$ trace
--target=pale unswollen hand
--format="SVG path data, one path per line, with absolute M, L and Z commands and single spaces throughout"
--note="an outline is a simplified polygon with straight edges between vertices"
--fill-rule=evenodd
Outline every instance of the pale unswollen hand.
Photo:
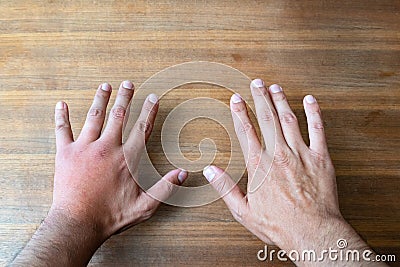
M 257 118 L 265 145 L 263 147 L 249 118 L 245 103 L 241 97 L 236 94 L 232 96 L 230 105 L 235 129 L 246 161 L 248 174 L 248 191 L 246 196 L 226 172 L 215 166 L 205 167 L 204 174 L 209 181 L 220 194 L 236 220 L 246 227 L 251 232 L 268 244 L 274 244 L 287 251 L 313 249 L 318 253 L 330 247 L 336 248 L 336 241 L 341 238 L 347 240 L 350 249 L 366 249 L 367 245 L 344 219 L 341 214 L 339 208 L 334 167 L 330 158 L 324 132 L 324 126 L 319 106 L 315 98 L 310 95 L 305 97 L 303 103 L 307 118 L 310 146 L 306 145 L 302 137 L 296 117 L 290 107 L 281 86 L 273 85 L 267 89 L 262 80 L 256 79 L 251 84 L 251 92 L 254 100 Z M 255 191 L 251 184 L 262 182 Z M 299 265 L 305 264 L 310 266 L 311 262 L 295 262 Z M 334 262 L 339 265 L 349 262 Z

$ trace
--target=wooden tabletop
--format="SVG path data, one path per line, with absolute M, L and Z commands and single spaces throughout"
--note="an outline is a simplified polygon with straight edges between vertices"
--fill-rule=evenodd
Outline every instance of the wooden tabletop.
M 174 64 L 195 61 L 212 61 L 232 66 L 251 78 L 262 77 L 268 84 L 278 83 L 283 87 L 298 117 L 305 139 L 306 128 L 301 99 L 307 94 L 314 94 L 322 107 L 330 151 L 336 168 L 341 211 L 354 228 L 378 253 L 395 254 L 400 261 L 400 6 L 399 0 L 307 1 L 273 0 L 267 1 L 143 1 L 0 1 L 0 264 L 5 265 L 20 251 L 43 219 L 51 203 L 55 147 L 53 124 L 53 109 L 57 100 L 65 100 L 70 106 L 74 135 L 78 136 L 98 83 L 108 81 L 116 88 L 121 80 L 130 79 L 139 87 L 152 75 Z M 266 265 L 257 260 L 257 252 L 264 247 L 263 243 L 235 222 L 222 200 L 193 209 L 163 205 L 153 218 L 107 241 L 95 254 L 89 265 L 117 266 L 126 265 Z M 159 116 L 147 150 L 154 165 L 162 175 L 172 168 L 160 145 L 160 133 L 164 120 L 172 109 L 184 101 L 196 97 L 209 97 L 228 103 L 232 92 L 223 87 L 206 84 L 191 84 L 171 90 L 161 98 Z M 225 168 L 230 160 L 230 142 L 224 127 L 206 118 L 199 118 L 185 125 L 180 136 L 180 147 L 188 159 L 199 158 L 199 142 L 205 138 L 213 139 L 217 147 L 215 162 Z M 186 187 L 207 184 L 200 172 L 191 172 Z M 193 113 L 209 108 L 205 106 L 193 106 Z M 221 112 L 219 116 L 229 118 L 229 112 Z M 291 265 L 274 260 L 273 265 Z M 239 183 L 244 186 L 246 176 Z

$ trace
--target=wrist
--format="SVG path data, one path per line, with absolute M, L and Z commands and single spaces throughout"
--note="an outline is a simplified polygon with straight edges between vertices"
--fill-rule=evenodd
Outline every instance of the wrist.
M 54 220 L 58 221 L 58 218 L 63 218 L 67 221 L 71 223 L 72 225 L 76 225 L 88 233 L 94 238 L 105 241 L 114 233 L 109 232 L 109 228 L 104 219 L 105 218 L 104 214 L 100 215 L 95 213 L 96 209 L 89 205 L 80 205 L 77 200 L 78 204 L 73 203 L 73 205 L 69 202 L 58 201 L 58 202 L 53 201 L 53 203 L 46 217 L 45 222 L 47 218 L 50 221 Z
M 367 244 L 347 222 L 342 216 L 333 216 L 333 217 L 321 219 L 315 227 L 309 231 L 299 232 L 287 242 L 287 246 L 283 245 L 281 248 L 287 252 L 294 251 L 299 252 L 299 258 L 294 262 L 299 266 L 304 266 L 317 265 L 323 263 L 329 263 L 330 265 L 341 266 L 352 261 L 351 254 L 345 254 L 349 251 L 358 251 L 359 258 L 354 262 L 364 262 L 364 264 L 372 263 L 363 260 L 362 256 L 364 252 L 368 252 L 369 255 L 375 255 L 374 253 Z M 316 256 L 315 261 L 301 258 L 306 251 L 314 251 Z M 349 256 L 349 261 L 345 259 Z
M 103 233 L 102 228 L 94 223 L 87 220 L 81 220 L 72 216 L 68 211 L 61 209 L 57 209 L 52 207 L 43 222 L 40 228 L 43 229 L 48 237 L 57 241 L 53 243 L 61 250 L 65 252 L 66 260 L 73 265 L 80 263 L 87 264 L 92 256 L 99 247 L 109 238 Z
M 345 237 L 357 235 L 350 225 L 341 217 L 332 216 L 328 218 L 321 218 L 316 222 L 314 227 L 311 227 L 305 231 L 298 231 L 296 235 L 287 243 L 290 249 L 300 250 L 313 249 L 327 249 L 330 247 L 335 247 L 338 239 L 344 239 Z
M 110 236 L 106 232 L 103 226 L 95 221 L 87 217 L 81 216 L 77 216 L 68 209 L 54 207 L 52 206 L 43 222 L 47 227 L 64 229 L 70 231 L 70 233 L 76 237 L 84 235 L 89 239 L 97 243 L 101 243 L 100 245 L 107 240 Z
M 96 228 L 93 224 L 91 225 L 85 222 L 76 220 L 63 210 L 51 208 L 48 214 L 31 239 L 26 246 L 14 260 L 11 266 L 55 266 L 59 265 L 64 266 L 86 266 L 97 249 L 106 239 Z

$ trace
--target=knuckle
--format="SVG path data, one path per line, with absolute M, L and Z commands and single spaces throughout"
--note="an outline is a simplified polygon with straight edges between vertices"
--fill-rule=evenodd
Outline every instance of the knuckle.
M 274 162 L 277 166 L 282 167 L 288 167 L 290 162 L 289 152 L 284 149 L 280 148 L 279 149 L 277 148 L 275 152 L 274 158 Z
M 258 87 L 257 89 L 252 91 L 255 95 L 260 96 L 268 96 L 268 92 L 266 88 L 264 87 Z
M 320 117 L 322 114 L 321 115 L 321 111 L 319 107 L 320 106 L 312 106 L 309 111 L 311 115 Z
M 125 116 L 126 112 L 126 109 L 124 107 L 120 106 L 116 106 L 112 108 L 111 113 L 112 117 L 115 119 L 119 120 L 123 120 Z
M 292 124 L 297 123 L 297 117 L 293 114 L 295 113 L 289 112 L 281 114 L 280 119 L 281 123 L 288 124 Z
M 65 113 L 61 111 L 57 112 L 56 112 L 55 116 L 55 120 L 56 124 L 58 122 L 62 123 L 61 122 L 65 121 Z
M 93 101 L 102 101 L 106 99 L 108 99 L 108 98 L 110 94 L 110 92 L 106 92 L 106 91 L 100 89 L 100 90 L 97 91 L 95 95 L 95 100 Z
M 240 112 L 245 110 L 245 107 L 243 103 L 236 103 L 238 104 L 233 104 L 232 106 L 232 110 L 235 112 Z
M 152 105 L 146 104 L 143 108 L 146 113 L 150 114 L 154 114 L 155 112 L 154 106 Z
M 141 207 L 140 212 L 141 216 L 143 220 L 147 220 L 153 215 L 155 211 L 154 207 L 147 202 Z
M 261 116 L 261 120 L 265 122 L 270 122 L 274 120 L 274 116 L 272 112 L 270 111 L 264 111 Z
M 165 191 L 169 194 L 173 194 L 176 188 L 175 187 L 173 183 L 168 181 L 164 179 L 162 179 L 162 183 L 163 183 L 165 187 Z
M 323 163 L 323 165 L 329 165 L 329 164 L 333 165 L 331 160 L 329 156 L 329 154 L 323 153 L 318 152 L 313 150 L 310 150 L 310 153 L 312 157 L 315 161 L 319 163 Z
M 104 159 L 110 155 L 110 147 L 109 147 L 105 145 L 99 145 L 94 154 L 94 158 L 99 162 Z
M 241 213 L 240 215 L 240 211 L 232 209 L 230 209 L 230 211 L 232 215 L 237 222 L 242 222 L 243 218 Z
M 142 214 L 142 221 L 146 221 L 146 220 L 150 219 L 153 214 L 153 211 L 147 211 L 143 213 Z
M 69 128 L 70 126 L 69 122 L 66 119 L 63 113 L 57 113 L 55 117 L 55 128 L 56 132 L 57 132 L 65 128 Z
M 311 125 L 311 129 L 316 132 L 323 132 L 324 130 L 324 126 L 323 122 L 313 122 Z
M 231 210 L 231 213 L 233 217 L 237 222 L 241 223 L 242 221 L 242 216 L 237 213 L 236 212 L 236 211 Z
M 101 117 L 104 113 L 105 112 L 101 109 L 95 107 L 91 107 L 93 108 L 90 108 L 88 113 L 88 117 Z
M 326 160 L 325 156 L 317 152 L 311 150 L 310 152 L 311 154 L 315 161 L 316 160 L 318 162 L 324 162 Z
M 252 124 L 248 122 L 244 122 L 239 128 L 239 133 L 242 134 L 246 134 L 252 130 L 253 128 Z
M 214 186 L 217 191 L 221 193 L 219 194 L 225 194 L 227 191 L 228 190 L 227 185 L 226 179 L 223 179 L 222 177 L 218 179 L 214 182 Z
M 252 153 L 249 155 L 248 162 L 248 167 L 251 169 L 256 169 L 260 163 L 261 159 L 261 158 L 260 154 L 256 153 Z
M 282 92 L 278 92 L 280 93 L 274 93 L 273 96 L 274 101 L 285 101 L 286 99 L 286 97 L 284 93 Z
M 117 164 L 119 170 L 123 170 L 126 171 L 126 169 L 129 173 L 129 167 L 128 169 L 127 161 L 123 152 L 121 153 L 117 154 L 119 155 L 113 157 L 115 164 Z M 112 150 L 113 149 L 108 149 L 107 152 Z M 129 174 L 130 176 L 130 173 Z
M 129 100 L 132 96 L 133 92 L 133 90 L 124 88 L 123 87 L 121 91 L 121 89 L 119 90 L 118 91 L 118 96 L 125 98 Z
M 137 130 L 140 133 L 149 133 L 147 132 L 151 131 L 152 127 L 151 123 L 147 121 L 138 121 L 137 124 L 138 125 Z
M 67 122 L 64 121 L 56 123 L 55 131 L 58 132 L 66 128 L 70 128 L 69 124 Z
M 245 223 L 245 219 L 248 217 L 245 211 L 245 210 L 242 205 L 238 205 L 236 209 L 230 209 L 230 211 L 232 215 L 236 221 L 243 224 Z

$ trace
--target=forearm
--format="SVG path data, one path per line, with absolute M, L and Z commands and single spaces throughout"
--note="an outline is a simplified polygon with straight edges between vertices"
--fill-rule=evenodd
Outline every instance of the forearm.
M 86 223 L 81 223 L 75 220 L 61 212 L 51 210 L 31 239 L 25 247 L 14 260 L 11 266 L 83 266 L 87 265 L 90 259 L 97 249 L 105 240 L 101 235 L 94 225 L 89 225 Z

